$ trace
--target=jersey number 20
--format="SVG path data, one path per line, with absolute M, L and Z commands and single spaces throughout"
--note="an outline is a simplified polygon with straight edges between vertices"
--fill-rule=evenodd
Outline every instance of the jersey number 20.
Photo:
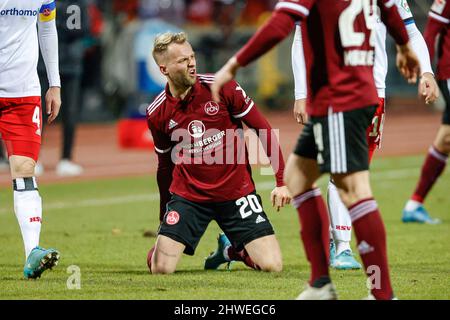
M 254 213 L 260 213 L 264 210 L 263 209 L 256 195 L 252 194 L 251 194 L 246 197 L 238 198 L 240 199 L 236 200 L 236 205 L 241 207 L 239 209 L 242 219 L 244 219 L 250 216 Z M 250 207 L 250 210 L 247 210 L 248 207 Z

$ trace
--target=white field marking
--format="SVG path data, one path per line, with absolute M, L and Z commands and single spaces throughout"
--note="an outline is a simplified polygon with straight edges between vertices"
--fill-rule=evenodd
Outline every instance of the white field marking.
M 91 207 L 102 207 L 106 206 L 140 202 L 153 202 L 159 200 L 159 193 L 148 193 L 146 194 L 139 194 L 124 196 L 118 196 L 109 198 L 97 199 L 87 199 L 79 201 L 75 200 L 69 201 L 64 201 L 48 203 L 46 205 L 44 198 L 44 204 L 43 208 L 44 212 L 56 210 Z M 396 170 L 387 170 L 371 173 L 371 181 L 381 181 L 398 180 L 406 178 L 416 178 L 420 172 L 420 168 L 415 167 L 413 168 L 408 168 Z M 256 184 L 256 188 L 257 192 L 271 190 L 275 187 L 275 181 L 264 181 Z M 322 187 L 326 186 L 328 182 L 328 176 L 323 176 L 318 182 L 319 186 Z M 13 208 L 0 208 L 0 216 L 12 212 Z M 448 175 L 450 170 L 446 170 L 442 175 Z

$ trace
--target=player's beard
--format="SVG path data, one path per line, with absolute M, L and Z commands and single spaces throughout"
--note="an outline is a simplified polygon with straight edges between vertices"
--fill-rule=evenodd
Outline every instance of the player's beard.
M 194 76 L 190 76 L 188 72 L 182 74 L 180 74 L 173 78 L 173 81 L 176 86 L 180 88 L 186 88 L 186 89 L 193 86 L 196 82 L 196 77 Z

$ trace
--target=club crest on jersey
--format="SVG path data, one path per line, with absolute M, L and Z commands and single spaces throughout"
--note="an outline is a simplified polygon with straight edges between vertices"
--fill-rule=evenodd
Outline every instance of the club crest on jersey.
M 167 213 L 166 218 L 166 223 L 169 225 L 174 225 L 178 223 L 180 219 L 179 213 L 175 211 L 171 211 Z
M 200 121 L 198 120 L 194 120 L 190 122 L 188 126 L 188 131 L 191 136 L 195 138 L 199 138 L 203 136 L 205 132 L 205 125 Z
M 217 103 L 213 101 L 210 101 L 205 104 L 204 109 L 206 113 L 207 114 L 211 116 L 216 115 L 219 111 L 219 107 L 218 103 Z

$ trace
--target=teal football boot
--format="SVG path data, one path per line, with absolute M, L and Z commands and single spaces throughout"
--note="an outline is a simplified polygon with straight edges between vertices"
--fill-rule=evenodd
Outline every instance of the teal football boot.
M 404 209 L 403 212 L 402 221 L 405 223 L 409 223 L 414 222 L 418 223 L 437 224 L 441 223 L 442 222 L 438 219 L 432 218 L 424 207 L 422 205 L 420 206 L 414 210 L 409 211 Z
M 343 250 L 339 255 L 335 256 L 334 262 L 331 266 L 336 269 L 339 270 L 348 270 L 353 269 L 357 270 L 362 268 L 361 264 L 355 259 L 351 250 Z
M 227 263 L 228 263 L 227 269 L 231 269 L 231 262 L 233 261 L 229 261 L 225 258 L 224 253 L 224 249 L 230 246 L 231 246 L 231 244 L 229 240 L 225 234 L 221 233 L 218 238 L 218 247 L 216 251 L 211 253 L 205 260 L 204 269 L 207 270 L 215 270 L 219 268 L 221 264 Z
M 33 279 L 40 278 L 43 272 L 48 269 L 51 269 L 57 265 L 59 260 L 60 255 L 58 251 L 54 249 L 45 249 L 38 246 L 33 249 L 30 253 L 27 259 L 24 269 L 24 277 L 27 279 Z

